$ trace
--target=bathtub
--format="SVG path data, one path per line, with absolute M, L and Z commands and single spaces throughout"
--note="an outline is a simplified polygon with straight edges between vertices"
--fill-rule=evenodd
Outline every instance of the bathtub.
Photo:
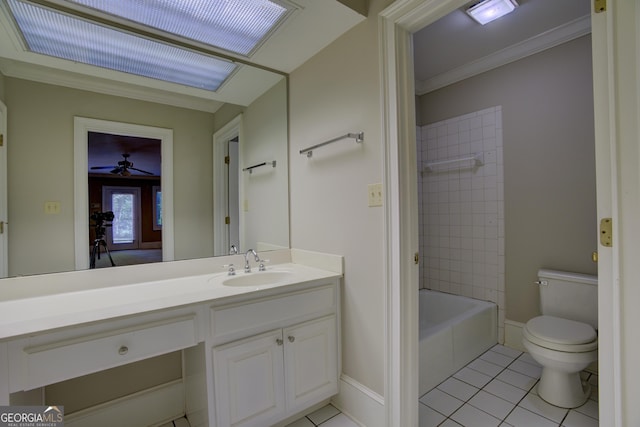
M 421 396 L 430 390 L 497 343 L 497 306 L 493 303 L 455 295 L 423 289 L 419 291 L 419 387 Z

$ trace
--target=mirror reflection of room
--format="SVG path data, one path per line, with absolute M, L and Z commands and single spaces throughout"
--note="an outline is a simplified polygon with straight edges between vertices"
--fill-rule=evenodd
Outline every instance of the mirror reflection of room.
M 90 254 L 90 268 L 98 268 L 158 262 L 162 260 L 161 167 L 161 148 L 160 141 L 155 139 L 95 132 L 88 132 L 88 167 L 89 208 L 90 228 L 89 234 Z

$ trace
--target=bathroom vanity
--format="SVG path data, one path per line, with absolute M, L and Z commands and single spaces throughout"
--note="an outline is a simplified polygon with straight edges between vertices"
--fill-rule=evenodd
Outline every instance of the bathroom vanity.
M 175 351 L 183 351 L 183 380 L 123 401 L 69 415 L 65 419 L 66 426 L 140 426 L 162 421 L 178 412 L 186 413 L 192 426 L 269 426 L 297 414 L 337 393 L 340 368 L 340 341 L 339 290 L 342 268 L 342 257 L 293 250 L 270 253 L 272 260 L 266 271 L 238 272 L 231 277 L 222 264 L 240 260 L 238 256 L 157 264 L 9 279 L 0 287 L 0 405 L 13 404 L 17 392 L 23 405 L 25 391 Z M 44 401 L 26 402 L 40 406 Z M 61 406 L 65 402 L 45 402 Z

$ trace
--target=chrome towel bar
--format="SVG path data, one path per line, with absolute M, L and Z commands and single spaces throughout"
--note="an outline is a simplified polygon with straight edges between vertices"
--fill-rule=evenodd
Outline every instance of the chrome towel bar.
M 432 172 L 434 167 L 442 165 L 446 165 L 456 163 L 468 161 L 473 161 L 473 165 L 474 167 L 483 165 L 483 153 L 474 153 L 473 155 L 445 160 L 432 162 L 427 163 L 424 168 L 424 172 Z
M 275 168 L 276 166 L 276 161 L 274 160 L 272 161 L 264 162 L 251 166 L 241 169 L 244 171 L 249 171 L 250 175 L 253 171 L 253 169 L 264 166 L 270 165 Z
M 350 138 L 355 139 L 355 143 L 361 143 L 364 139 L 364 132 L 360 132 L 356 133 L 349 133 L 315 145 L 299 151 L 300 154 L 306 154 L 308 158 L 312 157 L 312 153 L 314 149 L 345 139 Z

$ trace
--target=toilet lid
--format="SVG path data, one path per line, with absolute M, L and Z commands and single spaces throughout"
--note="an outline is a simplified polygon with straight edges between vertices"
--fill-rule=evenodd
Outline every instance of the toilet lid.
M 597 339 L 597 333 L 590 325 L 581 322 L 549 316 L 539 316 L 528 321 L 525 326 L 529 333 L 538 339 L 553 343 L 564 345 L 575 345 L 591 343 Z

